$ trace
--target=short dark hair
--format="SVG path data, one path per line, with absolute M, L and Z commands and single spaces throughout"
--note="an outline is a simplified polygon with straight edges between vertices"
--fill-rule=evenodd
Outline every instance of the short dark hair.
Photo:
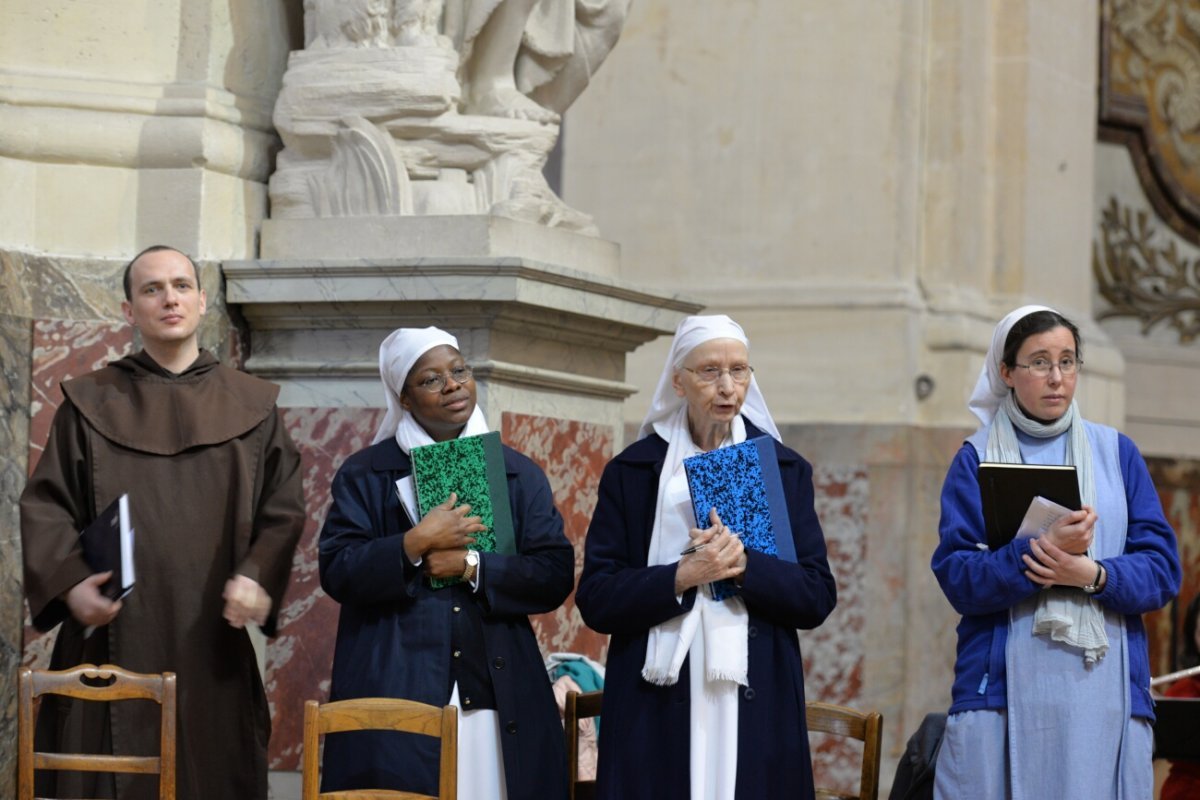
M 1200 615 L 1200 593 L 1193 597 L 1186 610 L 1183 625 L 1183 636 L 1181 656 L 1182 668 L 1189 668 L 1200 665 L 1200 650 L 1197 646 L 1196 635 L 1197 626 Z
M 1016 365 L 1017 355 L 1026 338 L 1061 327 L 1067 328 L 1074 338 L 1076 359 L 1082 359 L 1082 346 L 1081 337 L 1077 326 L 1059 313 L 1048 310 L 1040 310 L 1027 315 L 1014 324 L 1006 338 L 1001 362 L 1011 369 Z
M 127 301 L 132 300 L 131 269 L 135 262 L 145 255 L 162 251 L 168 251 L 177 253 L 185 257 L 192 265 L 198 289 L 200 286 L 199 272 L 195 261 L 187 254 L 176 248 L 164 245 L 153 245 L 144 249 L 131 259 L 124 268 L 123 279 L 124 296 Z

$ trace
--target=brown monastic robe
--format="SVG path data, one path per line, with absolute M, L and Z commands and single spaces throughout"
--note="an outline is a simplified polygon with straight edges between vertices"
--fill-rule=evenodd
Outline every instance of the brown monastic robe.
M 180 800 L 237 800 L 267 797 L 266 761 L 271 718 L 247 631 L 232 628 L 222 617 L 224 583 L 237 572 L 258 581 L 271 595 L 275 612 L 280 606 L 305 516 L 299 455 L 278 417 L 275 385 L 223 366 L 204 350 L 193 365 L 177 376 L 161 368 L 144 351 L 62 385 L 66 400 L 58 410 L 43 454 L 22 495 L 20 504 L 26 591 L 35 625 L 44 631 L 63 621 L 52 657 L 52 668 L 110 662 L 138 672 L 174 671 L 178 677 L 177 787 Z M 128 493 L 135 543 L 136 584 L 115 621 L 86 638 L 61 597 L 90 573 L 78 545 L 78 532 L 121 493 Z M 112 705 L 47 701 L 42 707 L 37 735 L 43 749 L 157 755 L 158 708 L 131 700 Z M 112 792 L 112 779 L 72 774 L 38 790 L 58 797 Z M 121 798 L 156 798 L 154 778 L 122 776 L 116 780 Z M 274 633 L 274 613 L 264 629 Z

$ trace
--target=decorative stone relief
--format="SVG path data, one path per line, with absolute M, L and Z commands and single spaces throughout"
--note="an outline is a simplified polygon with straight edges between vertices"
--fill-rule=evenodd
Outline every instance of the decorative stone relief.
M 1129 146 L 1146 193 L 1166 222 L 1191 241 L 1200 242 L 1200 26 L 1200 11 L 1191 0 L 1102 0 L 1101 12 L 1100 138 Z
M 566 206 L 551 189 L 540 172 L 559 135 L 561 115 L 581 93 L 618 38 L 630 0 L 305 0 L 305 50 L 292 52 L 275 111 L 275 123 L 285 144 L 269 186 L 274 219 L 461 214 L 492 214 L 594 234 L 591 218 Z
M 1200 258 L 1190 256 L 1176 239 L 1159 231 L 1152 222 L 1148 211 L 1123 207 L 1114 195 L 1102 213 L 1099 242 L 1094 246 L 1093 267 L 1099 291 L 1109 305 L 1098 313 L 1099 318 L 1126 316 L 1141 319 L 1143 334 L 1163 322 L 1175 329 L 1183 343 L 1192 342 L 1200 332 Z

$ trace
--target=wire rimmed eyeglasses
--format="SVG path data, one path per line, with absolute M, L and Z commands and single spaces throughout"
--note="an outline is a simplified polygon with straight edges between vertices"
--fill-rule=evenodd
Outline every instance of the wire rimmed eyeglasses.
M 408 385 L 432 393 L 439 393 L 443 391 L 451 379 L 457 384 L 462 384 L 473 379 L 473 371 L 469 365 L 462 365 L 452 369 L 448 372 L 432 374 L 419 381 Z
M 684 366 L 683 369 L 695 375 L 700 382 L 706 384 L 714 384 L 718 382 L 723 374 L 728 374 L 733 382 L 740 385 L 749 383 L 754 372 L 753 367 L 746 365 L 737 365 L 730 368 L 722 368 L 711 366 L 695 369 Z
M 1075 375 L 1083 365 L 1082 360 L 1071 357 L 1064 357 L 1055 362 L 1045 358 L 1035 358 L 1028 364 L 1015 363 L 1013 366 L 1027 369 L 1031 375 L 1042 378 L 1049 376 L 1056 366 L 1063 376 Z

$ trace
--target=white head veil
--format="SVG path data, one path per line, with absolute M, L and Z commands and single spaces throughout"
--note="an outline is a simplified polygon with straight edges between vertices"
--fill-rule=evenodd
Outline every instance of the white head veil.
M 386 414 L 372 441 L 373 445 L 390 437 L 397 437 L 400 446 L 406 453 L 414 446 L 432 443 L 432 439 L 413 421 L 400 402 L 400 395 L 409 373 L 420 358 L 436 346 L 447 345 L 459 350 L 457 338 L 437 327 L 425 328 L 401 328 L 391 333 L 380 346 L 379 365 L 386 401 Z M 472 435 L 487 432 L 487 426 L 481 409 L 476 405 L 462 435 Z
M 741 326 L 726 315 L 699 315 L 686 317 L 678 325 L 667 360 L 648 411 L 639 429 L 637 438 L 642 439 L 654 431 L 670 442 L 668 424 L 686 401 L 675 393 L 672 382 L 673 375 L 682 365 L 688 354 L 697 346 L 711 340 L 727 338 L 742 342 L 749 352 L 749 342 Z M 756 427 L 781 442 L 781 435 L 770 414 L 756 379 L 752 376 L 741 411 Z
M 998 323 L 994 330 L 991 343 L 975 387 L 968 404 L 968 408 L 980 421 L 985 428 L 990 424 L 1004 399 L 1010 391 L 1010 387 L 1001 378 L 1000 369 L 1005 343 L 1010 332 L 1014 325 L 1026 316 L 1039 311 L 1049 311 L 1057 313 L 1054 309 L 1041 305 L 1025 305 L 1011 312 Z

